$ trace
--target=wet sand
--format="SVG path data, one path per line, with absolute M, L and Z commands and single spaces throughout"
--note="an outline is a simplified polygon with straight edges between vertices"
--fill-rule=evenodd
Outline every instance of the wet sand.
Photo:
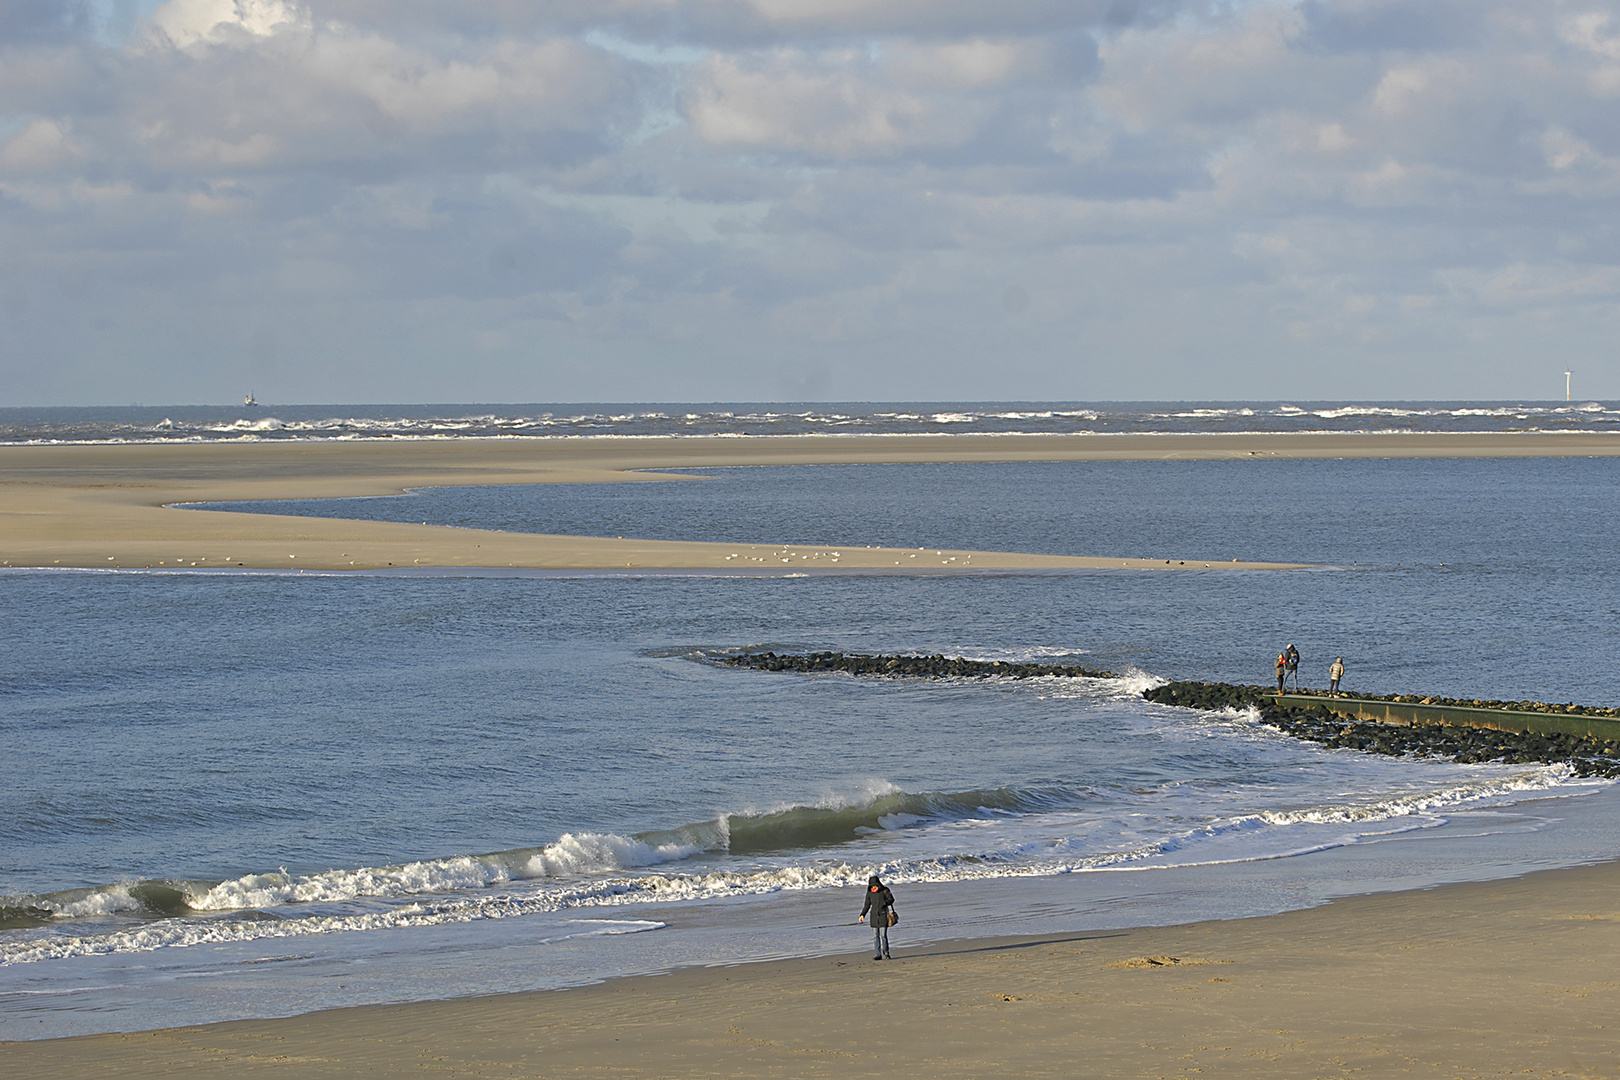
M 1023 553 L 665 542 L 631 538 L 560 537 L 390 523 L 173 509 L 179 503 L 384 495 L 430 486 L 599 482 L 702 482 L 629 470 L 800 464 L 1107 460 L 1261 460 L 1273 458 L 1620 456 L 1620 434 L 1490 434 L 1354 434 L 1130 435 L 515 439 L 419 441 L 332 441 L 0 447 L 0 565 L 99 568 L 236 568 L 358 570 L 409 567 L 513 567 L 570 570 L 732 569 L 950 573 L 968 569 L 1191 568 L 1269 568 L 1287 564 L 1187 562 L 1173 551 L 1137 558 L 1101 553 L 1085 558 Z
M 1352 898 L 1315 909 L 1253 919 L 1042 938 L 959 941 L 908 951 L 903 927 L 895 929 L 896 959 L 876 964 L 866 955 L 773 962 L 624 979 L 578 989 L 328 1011 L 287 1019 L 0 1045 L 0 1067 L 9 1076 L 257 1078 L 433 1075 L 451 1077 L 846 1077 L 864 1072 L 927 1077 L 1597 1077 L 1620 1073 L 1620 863 L 1537 873 L 1521 879 Z

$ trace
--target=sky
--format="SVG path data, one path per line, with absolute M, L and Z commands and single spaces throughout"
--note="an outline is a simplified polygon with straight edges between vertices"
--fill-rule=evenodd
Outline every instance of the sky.
M 665 401 L 1562 399 L 1567 369 L 1577 400 L 1620 397 L 1620 3 L 1549 0 L 1326 0 L 1220 3 L 1147 0 L 0 0 L 0 406 L 229 402 L 251 391 L 264 403 Z

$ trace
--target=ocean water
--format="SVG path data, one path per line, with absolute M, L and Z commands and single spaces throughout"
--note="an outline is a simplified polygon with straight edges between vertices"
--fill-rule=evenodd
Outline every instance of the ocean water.
M 1169 676 L 1263 682 L 1281 645 L 1298 643 L 1308 684 L 1343 654 L 1350 688 L 1615 704 L 1620 698 L 1619 463 L 1595 458 L 1523 461 L 1115 463 L 721 469 L 659 484 L 437 490 L 404 497 L 261 508 L 584 534 L 1038 550 L 1219 562 L 1238 557 L 1313 562 L 1311 570 L 753 576 L 716 574 L 33 572 L 0 573 L 0 1039 L 150 1027 L 352 1004 L 577 984 L 618 974 L 859 949 L 868 938 L 853 922 L 867 873 L 882 871 L 901 902 L 897 946 L 997 933 L 1074 932 L 1277 911 L 1351 893 L 1505 875 L 1619 855 L 1620 788 L 1552 768 L 1384 758 L 1293 742 L 1241 714 L 1172 709 L 1142 702 L 1139 690 Z M 876 680 L 735 670 L 714 660 L 740 648 L 946 653 L 988 658 L 1068 657 L 1118 674 L 1108 679 Z
M 1077 432 L 1408 431 L 1611 431 L 1620 425 L 1620 403 L 1591 401 L 1569 402 L 1351 402 L 1274 401 L 1206 403 L 1167 402 L 678 404 L 318 405 L 196 406 L 0 409 L 0 443 L 261 441 L 299 439 L 565 438 L 583 436 L 638 436 L 737 437 L 773 435 L 1073 433 Z

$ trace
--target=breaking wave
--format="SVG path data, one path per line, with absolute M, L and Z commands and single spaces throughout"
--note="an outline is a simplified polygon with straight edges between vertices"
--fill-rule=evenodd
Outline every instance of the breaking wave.
M 581 409 L 552 406 L 454 406 L 345 408 L 330 406 L 277 407 L 274 416 L 249 408 L 0 409 L 0 443 L 175 442 L 322 440 L 693 436 L 978 434 L 1175 433 L 1399 430 L 1403 431 L 1612 430 L 1620 418 L 1620 408 L 1604 403 L 1495 402 L 1179 403 L 1021 405 L 1014 403 L 806 406 L 613 406 Z
M 1107 812 L 1100 793 L 1058 786 L 910 793 L 889 786 L 859 801 L 718 815 L 714 820 L 630 837 L 595 833 L 566 834 L 550 845 L 505 852 L 300 875 L 280 871 L 217 882 L 143 881 L 29 897 L 0 898 L 0 926 L 18 933 L 0 942 L 0 965 L 203 944 L 461 923 L 564 910 L 858 886 L 875 870 L 898 882 L 944 882 L 1179 865 L 1209 865 L 1286 857 L 1442 823 L 1446 811 L 1548 794 L 1570 782 L 1562 766 L 1496 767 L 1428 790 L 1335 800 L 1316 805 L 1207 816 L 1149 835 L 1132 825 L 1099 847 L 1089 835 L 1088 813 Z M 945 826 L 949 851 L 917 854 L 877 847 L 846 848 L 853 841 L 909 830 L 919 834 Z M 691 858 L 702 863 L 684 871 L 677 865 Z

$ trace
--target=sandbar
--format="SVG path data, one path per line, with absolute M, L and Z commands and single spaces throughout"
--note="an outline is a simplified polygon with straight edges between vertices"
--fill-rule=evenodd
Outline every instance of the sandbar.
M 846 1077 L 863 1073 L 934 1077 L 1530 1077 L 1611 1076 L 1620 1071 L 1620 972 L 1620 863 L 1536 872 L 1521 878 L 1342 899 L 1320 907 L 1258 918 L 1031 938 L 954 941 L 908 950 L 897 927 L 895 960 L 875 964 L 866 953 L 679 971 L 565 990 L 333 1010 L 289 1018 L 0 1045 L 0 1067 L 8 1076 L 298 1078 L 424 1075 L 455 1077 Z
M 641 538 L 557 536 L 419 525 L 188 509 L 175 504 L 387 495 L 434 486 L 608 482 L 684 482 L 690 478 L 635 470 L 760 465 L 1068 461 L 1163 461 L 1346 458 L 1620 456 L 1620 433 L 1346 434 L 1294 434 L 977 436 L 973 435 L 454 439 L 0 446 L 0 566 L 21 567 L 351 570 L 428 567 L 488 567 L 620 571 L 699 569 L 785 572 L 930 572 L 1110 568 L 1141 569 L 1277 569 L 1298 565 L 1252 561 L 1232 552 L 1231 561 L 1199 562 L 1171 552 L 1100 553 L 1090 557 L 914 548 L 675 542 Z

